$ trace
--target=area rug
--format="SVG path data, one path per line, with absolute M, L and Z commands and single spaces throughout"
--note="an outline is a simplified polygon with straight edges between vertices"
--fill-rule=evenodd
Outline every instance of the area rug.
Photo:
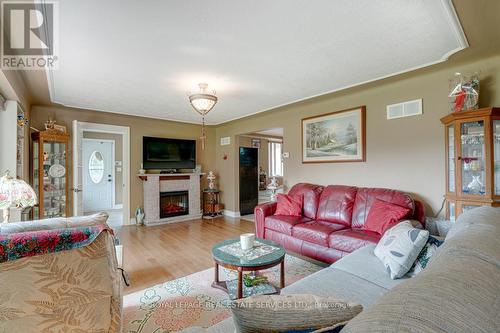
M 209 327 L 214 325 L 230 316 L 229 298 L 226 292 L 211 287 L 215 271 L 211 268 L 185 277 L 170 281 L 124 296 L 124 332 L 135 333 L 166 333 L 175 332 L 193 326 Z M 285 280 L 287 286 L 323 268 L 313 263 L 290 255 L 286 255 L 285 262 Z M 279 284 L 279 266 L 261 272 L 261 274 L 267 276 L 270 283 Z M 236 272 L 220 268 L 220 280 L 231 280 L 236 278 Z

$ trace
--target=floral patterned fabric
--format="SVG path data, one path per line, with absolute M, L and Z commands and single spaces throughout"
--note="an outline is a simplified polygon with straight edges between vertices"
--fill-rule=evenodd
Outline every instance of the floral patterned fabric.
M 124 301 L 124 332 L 131 333 L 146 333 L 153 332 L 162 333 L 177 332 L 193 326 L 210 327 L 228 318 L 231 314 L 230 306 L 231 302 L 227 293 L 218 289 L 211 287 L 215 271 L 211 268 L 185 277 L 163 283 L 125 296 Z M 285 271 L 286 285 L 293 283 L 323 268 L 322 267 L 294 256 L 286 255 L 285 260 Z M 265 276 L 274 284 L 279 284 L 280 278 L 279 265 L 259 273 Z M 220 267 L 220 280 L 232 280 L 237 278 L 237 272 Z
M 37 255 L 75 249 L 87 246 L 95 240 L 103 230 L 107 230 L 112 233 L 112 230 L 107 228 L 106 225 L 90 226 L 50 230 L 33 231 L 4 235 L 0 234 L 0 263 Z
M 12 254 L 4 256 L 9 260 L 0 263 L 0 284 L 2 288 L 0 295 L 0 332 L 47 333 L 71 332 L 76 333 L 90 332 L 99 333 L 121 333 L 122 295 L 121 273 L 118 269 L 113 236 L 105 225 L 98 228 L 72 228 L 68 230 L 52 230 L 22 233 L 2 236 L 4 250 Z M 22 251 L 10 245 L 9 240 L 14 244 L 24 244 Z M 54 237 L 53 231 L 62 237 Z M 21 257 L 15 261 L 8 258 Z M 38 236 L 33 241 L 33 233 Z M 67 243 L 73 241 L 73 246 Z M 77 246 L 81 247 L 69 249 Z

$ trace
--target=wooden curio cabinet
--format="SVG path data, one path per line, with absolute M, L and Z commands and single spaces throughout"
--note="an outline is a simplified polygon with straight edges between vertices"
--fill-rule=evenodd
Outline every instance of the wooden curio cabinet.
M 453 221 L 464 211 L 481 206 L 500 206 L 500 108 L 482 108 L 482 109 L 452 113 L 440 120 L 445 126 L 446 168 L 446 218 Z
M 46 131 L 32 133 L 31 166 L 31 181 L 37 195 L 39 204 L 33 208 L 33 219 L 42 219 L 56 217 L 65 217 L 69 215 L 68 206 L 68 148 L 70 136 L 60 131 L 54 130 L 48 130 Z

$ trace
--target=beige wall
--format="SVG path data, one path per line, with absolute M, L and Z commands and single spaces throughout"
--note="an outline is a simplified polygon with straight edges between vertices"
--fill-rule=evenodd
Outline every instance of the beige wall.
M 236 138 L 238 134 L 253 132 L 262 129 L 262 123 L 269 127 L 284 127 L 284 152 L 290 152 L 290 157 L 284 161 L 285 186 L 289 187 L 299 182 L 308 182 L 322 184 L 345 184 L 363 186 L 395 188 L 412 193 L 417 197 L 425 201 L 429 208 L 428 215 L 432 215 L 439 209 L 444 193 L 445 184 L 444 175 L 444 131 L 439 119 L 449 113 L 448 98 L 449 80 L 456 71 L 467 73 L 481 70 L 481 87 L 480 106 L 500 106 L 500 56 L 497 56 L 466 63 L 461 63 L 452 61 L 421 70 L 320 97 L 221 125 L 216 128 L 217 157 L 227 154 L 228 160 L 217 158 L 217 171 L 221 176 L 219 181 L 223 200 L 228 210 L 239 211 L 236 182 L 237 170 Z M 302 118 L 354 107 L 366 104 L 367 110 L 366 146 L 367 158 L 366 163 L 341 163 L 301 164 L 301 122 Z M 424 115 L 394 120 L 386 120 L 386 105 L 423 97 Z M 219 146 L 220 137 L 231 136 L 231 145 Z
M 119 161 L 123 162 L 123 140 L 122 135 L 118 134 L 105 133 L 91 132 L 84 132 L 83 135 L 84 138 L 93 139 L 110 140 L 114 141 L 115 161 Z M 118 167 L 116 166 L 112 166 L 115 170 L 115 204 L 119 205 L 123 203 L 123 165 Z
M 203 171 L 210 169 L 214 169 L 215 163 L 215 130 L 211 127 L 207 128 L 207 148 L 202 152 L 200 138 L 201 130 L 200 125 L 182 123 L 139 117 L 129 116 L 95 111 L 61 107 L 51 107 L 33 106 L 31 114 L 31 126 L 42 129 L 45 121 L 50 117 L 56 120 L 58 124 L 66 126 L 71 134 L 72 120 L 77 120 L 85 122 L 108 124 L 130 127 L 131 152 L 130 161 L 130 168 L 131 172 L 130 181 L 131 187 L 130 208 L 132 217 L 137 206 L 143 206 L 142 182 L 136 175 L 140 167 L 142 160 L 142 136 L 149 136 L 171 138 L 197 139 L 197 163 L 202 165 Z M 72 167 L 71 170 L 69 186 L 72 187 Z M 70 150 L 69 160 L 72 161 L 72 154 Z M 70 207 L 72 207 L 72 198 L 69 198 Z

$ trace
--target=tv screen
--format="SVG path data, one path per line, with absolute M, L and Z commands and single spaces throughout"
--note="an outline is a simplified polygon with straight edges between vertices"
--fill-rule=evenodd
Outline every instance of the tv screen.
M 171 139 L 165 138 L 143 137 L 143 163 L 144 169 L 194 169 L 196 165 L 196 141 L 194 140 Z

